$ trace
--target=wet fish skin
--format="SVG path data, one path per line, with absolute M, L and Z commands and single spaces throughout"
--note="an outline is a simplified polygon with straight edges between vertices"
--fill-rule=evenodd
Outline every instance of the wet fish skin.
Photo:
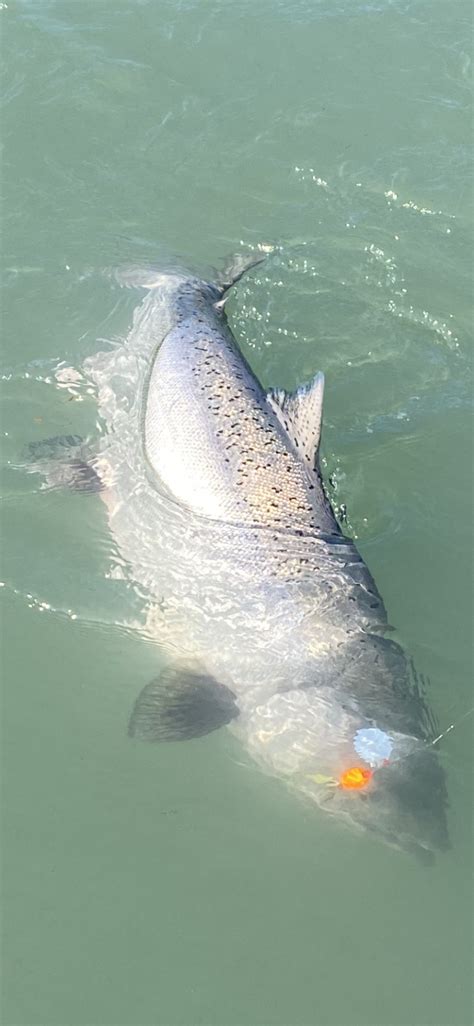
M 107 505 L 112 533 L 134 579 L 148 589 L 153 599 L 147 624 L 174 666 L 173 684 L 147 691 L 146 715 L 157 718 L 157 731 L 150 723 L 142 736 L 163 738 L 162 711 L 165 702 L 167 719 L 179 705 L 181 676 L 184 694 L 189 694 L 189 679 L 204 674 L 212 681 L 213 729 L 218 722 L 219 684 L 234 696 L 237 711 L 228 725 L 266 772 L 280 776 L 322 809 L 399 847 L 423 853 L 448 846 L 445 776 L 436 752 L 429 748 L 430 722 L 428 707 L 414 680 L 411 665 L 400 645 L 382 634 L 388 618 L 370 572 L 352 542 L 342 534 L 324 490 L 319 470 L 317 418 L 319 379 L 299 398 L 266 394 L 237 345 L 228 324 L 220 288 L 190 275 L 161 275 L 136 312 L 133 328 L 123 348 L 88 359 L 85 370 L 97 385 L 99 409 L 106 427 L 100 456 L 108 488 L 101 494 Z M 374 724 L 393 738 L 395 755 L 390 764 L 374 771 L 369 787 L 354 794 L 320 781 L 321 776 L 337 781 L 343 770 L 357 762 L 353 737 L 362 727 Z M 305 424 L 299 406 L 308 411 L 309 427 L 303 440 L 314 439 L 311 453 L 293 428 Z M 222 722 L 229 722 L 229 696 L 223 706 Z M 134 723 L 142 723 L 139 698 Z M 183 736 L 193 735 L 189 724 Z
M 184 282 L 175 299 L 175 325 L 163 341 L 153 363 L 145 396 L 144 435 L 145 452 L 159 479 L 175 497 L 201 515 L 268 527 L 286 527 L 339 534 L 338 526 L 314 465 L 314 452 L 310 456 L 312 474 L 299 457 L 288 435 L 233 338 L 223 309 L 215 309 L 220 297 L 217 288 L 198 282 Z

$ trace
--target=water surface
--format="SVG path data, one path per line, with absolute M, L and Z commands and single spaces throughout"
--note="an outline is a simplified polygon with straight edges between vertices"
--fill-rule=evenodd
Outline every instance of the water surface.
M 115 626 L 137 616 L 137 596 L 115 572 L 116 558 L 99 498 L 40 489 L 40 479 L 14 469 L 27 443 L 59 433 L 95 434 L 96 409 L 87 389 L 56 388 L 54 373 L 60 361 L 73 366 L 126 335 L 139 293 L 122 289 L 106 270 L 124 263 L 164 263 L 178 259 L 206 274 L 234 251 L 274 247 L 267 261 L 237 288 L 228 309 L 236 337 L 264 384 L 293 387 L 322 368 L 326 375 L 324 472 L 382 592 L 391 620 L 430 683 L 431 704 L 445 727 L 472 706 L 471 281 L 472 201 L 468 142 L 470 134 L 471 8 L 465 0 L 265 0 L 235 4 L 220 0 L 10 0 L 0 5 L 3 66 L 3 572 L 3 1021 L 10 1026 L 134 1026 L 154 1024 L 233 1026 L 470 1026 L 472 731 L 468 718 L 446 737 L 442 753 L 449 779 L 452 848 L 430 871 L 300 805 L 281 783 L 262 777 L 225 730 L 192 743 L 154 748 L 129 743 L 125 729 L 136 694 L 156 674 L 161 655 L 134 633 Z

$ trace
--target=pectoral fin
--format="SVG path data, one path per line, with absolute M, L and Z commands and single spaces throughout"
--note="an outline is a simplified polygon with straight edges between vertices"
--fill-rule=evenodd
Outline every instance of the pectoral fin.
M 317 462 L 321 431 L 324 384 L 324 377 L 323 373 L 318 373 L 310 382 L 300 387 L 294 393 L 289 393 L 282 389 L 270 391 L 267 395 L 267 399 L 292 442 L 301 458 L 313 471 Z
M 232 692 L 224 685 L 202 672 L 185 667 L 167 669 L 142 690 L 136 702 L 130 719 L 128 732 L 131 737 L 150 742 L 176 741 L 187 740 L 205 735 L 223 726 L 239 715 L 239 710 Z

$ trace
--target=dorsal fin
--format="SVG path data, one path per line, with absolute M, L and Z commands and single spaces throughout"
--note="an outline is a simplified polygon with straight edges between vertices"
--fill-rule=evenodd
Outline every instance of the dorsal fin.
M 267 399 L 296 449 L 298 453 L 311 470 L 315 469 L 320 440 L 322 415 L 324 384 L 324 376 L 320 371 L 311 381 L 301 386 L 294 393 L 288 393 L 283 389 L 271 390 L 267 395 Z

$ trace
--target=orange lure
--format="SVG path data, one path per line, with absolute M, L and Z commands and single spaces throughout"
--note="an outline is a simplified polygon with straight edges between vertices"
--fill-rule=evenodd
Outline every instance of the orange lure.
M 351 790 L 355 790 L 363 788 L 367 785 L 372 777 L 372 771 L 359 766 L 352 767 L 344 771 L 339 778 L 339 784 L 344 789 Z

